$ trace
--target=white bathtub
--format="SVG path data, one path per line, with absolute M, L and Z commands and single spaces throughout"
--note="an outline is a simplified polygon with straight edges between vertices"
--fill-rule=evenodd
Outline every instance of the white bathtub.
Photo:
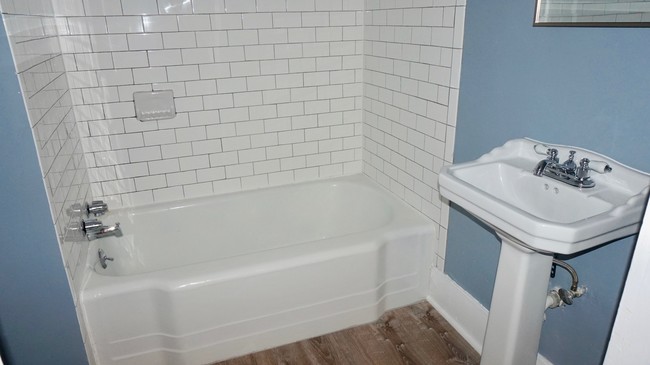
M 100 364 L 206 364 L 372 321 L 388 309 L 410 304 L 425 297 L 432 246 L 437 236 L 431 222 L 363 176 L 348 177 L 186 201 L 153 205 L 114 212 L 100 218 L 106 225 L 120 221 L 124 237 L 92 240 L 91 253 L 101 248 L 114 259 L 104 271 L 93 256 L 93 269 L 82 291 L 81 303 L 96 360 Z

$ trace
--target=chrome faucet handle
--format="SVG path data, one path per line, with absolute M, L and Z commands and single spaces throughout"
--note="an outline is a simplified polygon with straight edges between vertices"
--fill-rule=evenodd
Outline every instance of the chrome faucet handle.
M 94 219 L 86 219 L 81 221 L 81 226 L 82 230 L 86 236 L 87 240 L 93 240 L 97 238 L 97 234 L 102 231 L 104 227 L 101 221 Z
M 87 204 L 86 209 L 89 216 L 92 214 L 96 217 L 105 214 L 108 210 L 108 205 L 102 201 L 100 200 L 96 200 L 98 201 L 93 201 L 89 204 Z
M 580 160 L 580 166 L 576 168 L 575 173 L 575 174 L 578 179 L 585 179 L 589 177 L 589 172 L 590 168 L 589 165 L 590 161 L 588 158 L 584 158 Z
M 553 160 L 553 161 L 557 162 L 559 161 L 558 157 L 557 159 L 558 151 L 556 148 L 552 148 L 544 144 L 535 144 L 533 148 L 536 153 L 542 155 L 546 155 L 549 160 Z
M 547 145 L 543 144 L 535 144 L 533 148 L 536 153 L 542 155 L 547 155 L 549 149 L 550 149 Z
M 574 170 L 578 167 L 577 166 L 574 160 L 576 152 L 576 151 L 571 150 L 570 152 L 569 150 L 569 156 L 567 160 L 563 163 L 564 169 L 568 171 L 576 171 Z
M 609 173 L 613 170 L 610 165 L 603 161 L 592 161 L 587 158 L 583 158 L 580 162 L 580 166 L 576 170 L 576 176 L 581 177 L 577 175 L 579 169 L 587 178 L 589 171 L 594 171 L 601 174 Z
M 94 219 L 85 219 L 87 220 L 82 220 L 82 230 L 86 233 L 95 233 L 100 231 L 104 228 L 103 224 L 100 220 Z
M 570 151 L 569 152 L 569 156 L 567 161 L 574 161 L 575 156 L 576 152 L 577 151 L 572 150 Z
M 609 173 L 613 170 L 611 166 L 607 163 L 604 161 L 590 161 L 589 168 L 591 170 L 601 174 L 605 173 Z

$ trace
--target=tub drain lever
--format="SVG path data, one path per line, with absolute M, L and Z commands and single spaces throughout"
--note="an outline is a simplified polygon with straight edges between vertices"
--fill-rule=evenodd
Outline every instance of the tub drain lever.
M 106 269 L 108 265 L 107 266 L 107 261 L 114 261 L 114 258 L 110 257 L 107 256 L 104 251 L 100 248 L 99 250 L 98 248 L 98 255 L 100 263 L 103 269 Z

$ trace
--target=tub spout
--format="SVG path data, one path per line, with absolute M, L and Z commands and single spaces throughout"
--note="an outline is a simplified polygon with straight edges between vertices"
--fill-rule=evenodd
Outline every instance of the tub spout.
M 97 234 L 96 232 L 96 238 L 101 238 L 109 236 L 113 236 L 120 237 L 122 236 L 122 231 L 120 227 L 120 223 L 118 222 L 113 226 L 106 226 L 101 229 Z
M 111 236 L 122 237 L 122 232 L 119 222 L 112 226 L 104 226 L 101 221 L 95 220 L 83 220 L 83 230 L 86 234 L 88 240 L 92 240 L 105 237 Z

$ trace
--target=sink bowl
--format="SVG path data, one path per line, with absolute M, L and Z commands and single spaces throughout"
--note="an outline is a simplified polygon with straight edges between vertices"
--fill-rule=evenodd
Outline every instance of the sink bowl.
M 646 198 L 650 183 L 650 175 L 628 167 L 609 158 L 591 151 L 574 147 L 552 145 L 559 150 L 560 159 L 567 158 L 569 150 L 575 150 L 577 160 L 586 157 L 593 161 L 603 161 L 613 168 L 611 173 L 601 174 L 592 171 L 591 175 L 596 184 L 593 188 L 577 188 L 545 176 L 541 177 L 535 176 L 532 172 L 537 163 L 546 157 L 536 152 L 535 146 L 544 144 L 530 139 L 519 139 L 510 141 L 473 161 L 445 167 L 440 171 L 439 182 L 441 196 L 452 201 L 502 234 L 512 237 L 534 250 L 547 253 L 574 254 L 613 240 L 637 233 L 639 229 Z

